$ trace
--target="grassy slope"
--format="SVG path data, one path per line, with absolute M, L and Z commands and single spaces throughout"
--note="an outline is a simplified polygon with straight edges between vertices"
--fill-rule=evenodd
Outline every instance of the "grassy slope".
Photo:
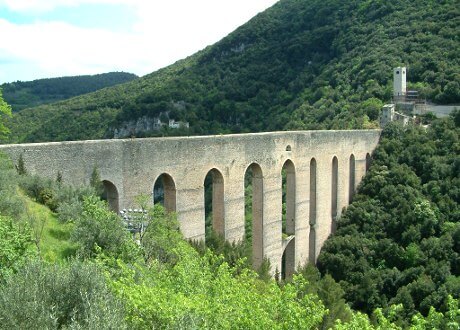
M 77 246 L 69 240 L 73 227 L 72 223 L 63 224 L 58 221 L 56 214 L 51 211 L 47 207 L 35 202 L 28 197 L 22 195 L 22 197 L 26 206 L 29 219 L 31 218 L 33 237 L 40 237 L 40 254 L 43 259 L 52 262 L 61 261 L 75 254 Z M 43 222 L 44 222 L 42 234 L 40 234 Z

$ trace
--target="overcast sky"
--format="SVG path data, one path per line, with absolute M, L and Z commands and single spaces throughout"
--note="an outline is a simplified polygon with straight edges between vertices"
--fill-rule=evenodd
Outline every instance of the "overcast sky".
M 42 78 L 102 73 L 113 71 L 131 72 L 141 76 L 173 63 L 219 40 L 260 12 L 274 4 L 278 0 L 0 0 L 0 84 L 18 80 L 25 81 Z

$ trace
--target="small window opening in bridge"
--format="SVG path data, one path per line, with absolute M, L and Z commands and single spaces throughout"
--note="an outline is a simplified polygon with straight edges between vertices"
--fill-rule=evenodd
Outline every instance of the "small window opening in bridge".
M 258 270 L 262 265 L 264 256 L 263 253 L 263 176 L 261 168 L 258 164 L 254 163 L 246 169 L 244 181 L 245 197 L 245 242 L 252 254 L 252 262 L 254 269 Z
M 332 221 L 331 228 L 331 232 L 334 232 L 336 228 L 336 223 L 338 211 L 338 161 L 337 157 L 334 156 L 334 157 L 332 161 L 332 167 L 331 188 L 331 215 Z
M 316 261 L 316 214 L 317 192 L 317 176 L 316 172 L 317 168 L 316 161 L 313 157 L 310 163 L 310 185 L 309 208 L 309 222 L 310 226 L 309 243 L 309 262 L 315 265 Z
M 355 192 L 355 178 L 356 174 L 355 169 L 355 158 L 353 154 L 351 154 L 349 161 L 349 203 L 351 203 Z
M 102 199 L 108 202 L 109 209 L 117 213 L 119 212 L 119 197 L 118 192 L 116 187 L 112 182 L 105 180 L 102 181 L 103 188 Z
M 365 167 L 366 165 L 365 169 L 366 167 L 366 172 L 369 171 L 371 164 L 371 157 L 369 153 L 367 153 L 366 156 Z
M 292 237 L 295 233 L 295 208 L 296 198 L 295 193 L 296 189 L 295 168 L 291 160 L 287 160 L 284 164 L 281 172 L 282 178 L 282 212 L 281 216 L 282 222 L 282 234 L 283 242 L 290 240 L 283 253 L 281 268 L 281 276 L 283 279 L 292 277 L 295 270 L 295 244 L 291 243 Z
M 286 147 L 286 151 L 291 151 L 292 149 L 290 145 L 287 145 Z
M 212 239 L 213 235 L 218 235 L 223 237 L 225 232 L 224 215 L 224 181 L 223 176 L 220 171 L 214 168 L 208 172 L 204 180 L 205 214 L 206 242 Z
M 176 212 L 176 189 L 174 181 L 172 177 L 168 174 L 165 173 L 160 175 L 157 179 L 154 184 L 153 194 L 153 198 L 154 204 L 159 203 L 163 205 L 167 212 Z

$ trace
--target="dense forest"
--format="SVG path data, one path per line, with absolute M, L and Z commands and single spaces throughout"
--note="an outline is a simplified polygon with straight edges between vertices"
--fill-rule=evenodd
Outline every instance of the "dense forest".
M 20 161 L 15 168 L 6 156 L 0 154 L 0 329 L 24 328 L 75 329 L 305 329 L 458 329 L 460 322 L 458 271 L 458 214 L 458 155 L 460 116 L 459 111 L 450 118 L 434 121 L 428 130 L 390 126 L 385 131 L 370 171 L 353 202 L 342 218 L 337 233 L 328 242 L 319 259 L 323 276 L 312 266 L 303 267 L 291 280 L 273 279 L 263 271 L 257 273 L 248 268 L 244 259 L 232 259 L 227 253 L 217 254 L 211 249 L 185 241 L 180 234 L 174 214 L 167 214 L 159 204 L 149 207 L 148 196 L 138 196 L 137 206 L 146 210 L 141 219 L 147 229 L 141 234 L 132 234 L 118 215 L 109 211 L 107 203 L 100 198 L 101 184 L 97 169 L 92 173 L 91 186 L 76 188 L 67 186 L 58 175 L 53 181 L 27 175 L 27 165 Z M 437 166 L 438 177 L 432 172 L 425 176 L 419 174 L 431 166 Z M 370 316 L 349 308 L 344 299 L 354 308 L 367 312 Z M 428 142 L 430 151 L 419 149 Z M 390 206 L 389 196 L 394 196 L 395 200 Z M 390 297 L 392 291 L 397 293 L 395 298 Z
M 113 86 L 133 80 L 138 77 L 134 74 L 122 72 L 112 72 L 103 74 L 91 75 L 40 79 L 32 81 L 18 81 L 10 83 L 3 83 L 0 87 L 3 91 L 3 96 L 5 100 L 12 108 L 13 112 L 16 112 L 28 108 L 51 103 L 96 91 L 103 88 Z
M 415 313 L 420 312 L 426 315 L 432 307 L 442 310 L 447 307 L 448 295 L 460 298 L 460 111 L 456 111 L 450 118 L 434 121 L 427 130 L 421 127 L 403 127 L 395 122 L 384 129 L 380 143 L 373 156 L 373 163 L 352 203 L 340 219 L 336 233 L 328 239 L 319 256 L 318 266 L 323 274 L 330 274 L 342 287 L 345 292 L 345 298 L 354 309 L 370 312 L 377 308 L 401 303 L 403 307 L 398 316 L 403 320 L 409 320 Z
M 190 123 L 190 129 L 144 132 L 143 135 L 202 134 L 300 129 L 339 129 L 375 127 L 382 104 L 390 100 L 392 93 L 392 68 L 403 65 L 408 67 L 408 87 L 419 90 L 421 96 L 440 104 L 460 103 L 460 66 L 458 52 L 460 45 L 458 31 L 460 9 L 456 0 L 386 1 L 355 0 L 349 1 L 327 0 L 281 0 L 217 43 L 193 55 L 170 66 L 131 82 L 61 102 L 21 111 L 11 121 L 11 142 L 52 141 L 79 139 L 111 138 L 115 129 L 127 122 L 143 117 L 167 116 Z

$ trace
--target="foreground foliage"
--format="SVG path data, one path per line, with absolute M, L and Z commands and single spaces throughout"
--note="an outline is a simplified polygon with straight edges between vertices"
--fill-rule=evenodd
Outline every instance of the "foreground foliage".
M 322 272 L 330 274 L 340 283 L 352 307 L 369 313 L 380 306 L 386 309 L 391 305 L 402 304 L 403 308 L 398 313 L 399 321 L 403 324 L 419 312 L 427 316 L 432 306 L 441 311 L 447 310 L 449 294 L 458 299 L 460 295 L 460 138 L 459 111 L 448 118 L 434 122 L 428 129 L 391 125 L 383 131 L 381 143 L 375 152 L 372 166 L 353 201 L 340 220 L 337 231 L 326 243 L 319 257 L 318 265 Z
M 95 266 L 88 263 L 73 261 L 63 265 L 50 265 L 37 261 L 33 261 L 22 268 L 15 274 L 8 277 L 4 285 L 0 286 L 0 329 L 60 329 L 64 328 L 73 329 L 126 329 L 122 304 L 115 298 L 106 285 L 105 278 Z
M 6 117 L 11 117 L 11 108 L 3 99 L 2 94 L 2 90 L 0 87 L 0 141 L 5 138 L 5 137 L 9 131 L 5 126 L 4 123 Z

